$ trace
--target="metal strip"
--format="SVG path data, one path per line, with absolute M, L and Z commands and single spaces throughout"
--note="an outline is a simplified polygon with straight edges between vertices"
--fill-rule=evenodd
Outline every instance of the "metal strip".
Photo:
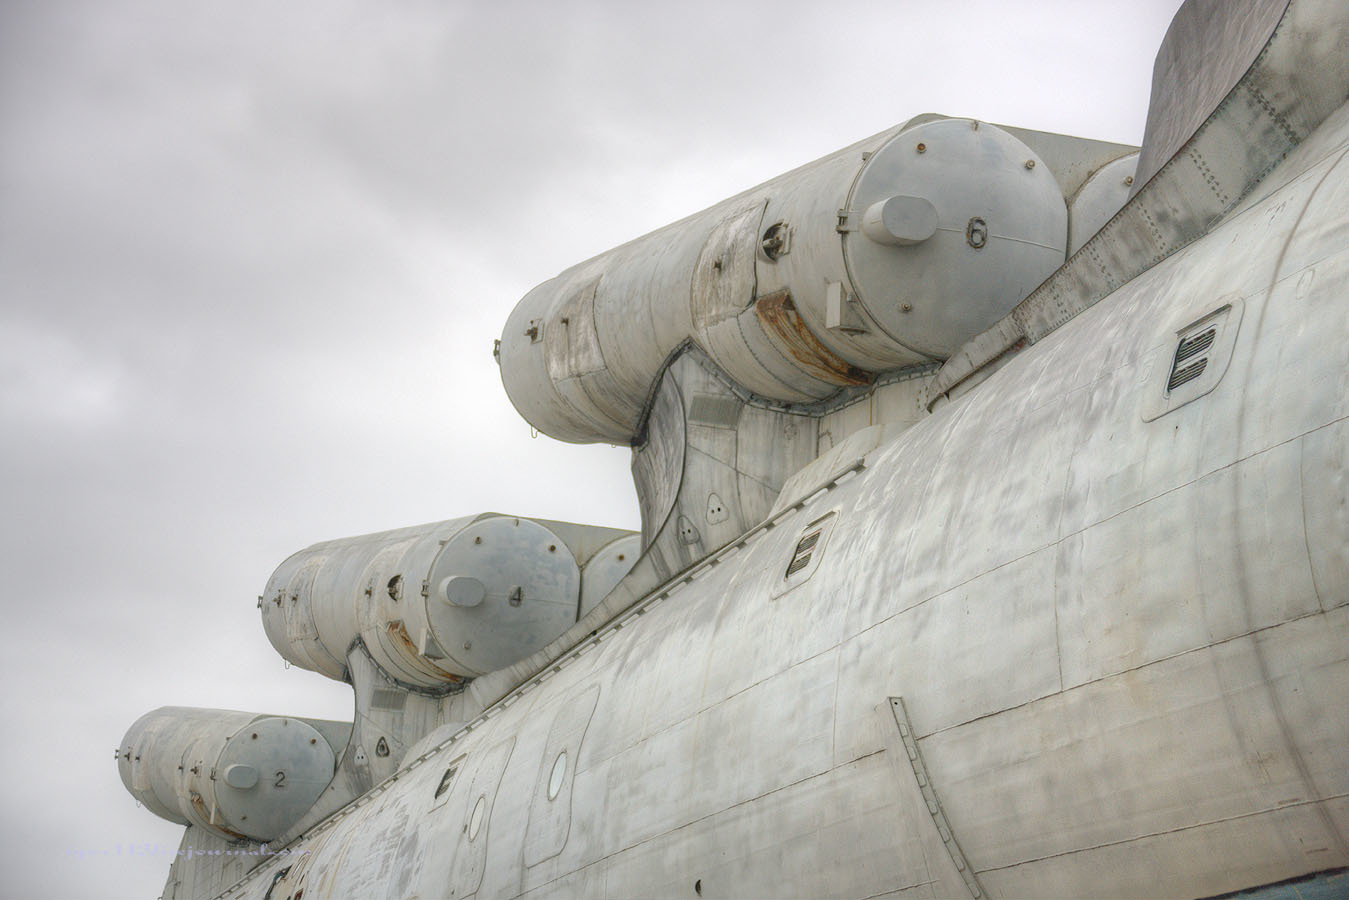
M 936 828 L 957 870 L 964 880 L 973 898 L 978 899 L 987 896 L 973 869 L 964 855 L 945 816 L 929 777 L 915 738 L 902 697 L 890 697 L 890 704 L 910 765 Z
M 971 340 L 949 358 L 926 389 L 922 404 L 930 411 L 944 394 L 1011 351 L 1039 341 L 1069 320 L 1210 231 L 1339 106 L 1349 85 L 1333 78 L 1317 81 L 1314 96 L 1290 74 L 1299 70 L 1294 61 L 1313 37 L 1293 19 L 1295 12 L 1303 12 L 1302 23 L 1332 17 L 1332 0 L 1300 0 L 1289 6 L 1253 63 L 1187 140 L 1101 229 L 1056 271 L 999 322 Z M 1233 134 L 1249 136 L 1239 153 L 1231 146 Z

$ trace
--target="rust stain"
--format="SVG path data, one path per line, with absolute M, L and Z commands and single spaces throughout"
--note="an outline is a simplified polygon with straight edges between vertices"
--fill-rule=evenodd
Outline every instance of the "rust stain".
M 423 655 L 410 637 L 402 620 L 394 620 L 387 623 L 387 631 L 393 637 L 414 657 L 432 669 L 438 675 L 454 683 L 462 682 L 462 678 L 437 666 Z
M 798 312 L 788 290 L 784 289 L 758 298 L 755 309 L 760 323 L 777 347 L 785 352 L 812 375 L 828 383 L 843 386 L 865 385 L 872 381 L 869 373 L 848 363 L 824 346 L 810 330 Z
M 201 816 L 203 822 L 209 823 L 211 828 L 227 835 L 236 840 L 249 841 L 254 840 L 247 836 L 224 826 L 218 822 L 211 822 L 212 818 L 205 805 L 202 796 L 197 791 L 191 791 L 190 796 L 191 804 Z

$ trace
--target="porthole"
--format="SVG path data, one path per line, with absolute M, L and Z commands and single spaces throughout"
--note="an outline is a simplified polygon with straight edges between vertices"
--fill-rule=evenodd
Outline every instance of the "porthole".
M 777 222 L 769 227 L 763 234 L 759 247 L 767 261 L 774 262 L 790 252 L 790 243 L 791 231 L 785 222 Z
M 473 841 L 480 831 L 485 814 L 486 804 L 486 800 L 485 795 L 481 795 L 478 799 L 471 814 L 467 828 L 468 840 Z
M 551 771 L 548 784 L 547 795 L 549 800 L 555 799 L 560 792 L 565 779 L 568 761 L 565 748 L 557 757 Z

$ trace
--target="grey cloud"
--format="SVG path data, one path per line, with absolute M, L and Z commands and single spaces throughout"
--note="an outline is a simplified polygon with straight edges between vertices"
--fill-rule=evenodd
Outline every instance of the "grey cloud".
M 154 895 L 170 860 L 112 854 L 72 860 L 67 850 L 176 839 L 177 831 L 138 809 L 120 786 L 108 752 L 134 718 L 157 705 L 181 703 L 341 717 L 351 712 L 345 687 L 282 665 L 259 628 L 253 602 L 275 564 L 310 542 L 491 509 L 635 528 L 638 519 L 624 451 L 535 440 L 505 399 L 489 349 L 512 305 L 530 286 L 575 262 L 928 109 L 1121 140 L 1140 137 L 1150 61 L 1175 1 L 1128 5 L 971 3 L 940 6 L 887 2 L 618 3 L 258 2 L 19 0 L 0 7 L 0 420 L 0 575 L 12 649 L 3 658 L 9 733 L 0 760 L 13 776 L 3 794 L 5 896 Z

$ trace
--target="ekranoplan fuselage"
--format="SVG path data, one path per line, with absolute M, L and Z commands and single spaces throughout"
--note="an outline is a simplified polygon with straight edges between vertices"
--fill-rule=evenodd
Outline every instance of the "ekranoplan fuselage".
M 570 269 L 524 297 L 497 349 L 509 397 L 534 426 L 563 440 L 631 442 L 643 533 L 492 514 L 317 544 L 282 563 L 259 601 L 268 637 L 287 660 L 354 685 L 353 723 L 172 707 L 146 714 L 118 748 L 125 785 L 157 814 L 188 826 L 164 896 L 282 898 L 901 896 L 1279 896 L 1290 878 L 1329 897 L 1349 884 L 1349 390 L 1349 162 L 1349 10 L 1331 0 L 1190 1 L 1178 14 L 1159 55 L 1146 139 L 1140 149 L 942 116 L 922 116 Z

